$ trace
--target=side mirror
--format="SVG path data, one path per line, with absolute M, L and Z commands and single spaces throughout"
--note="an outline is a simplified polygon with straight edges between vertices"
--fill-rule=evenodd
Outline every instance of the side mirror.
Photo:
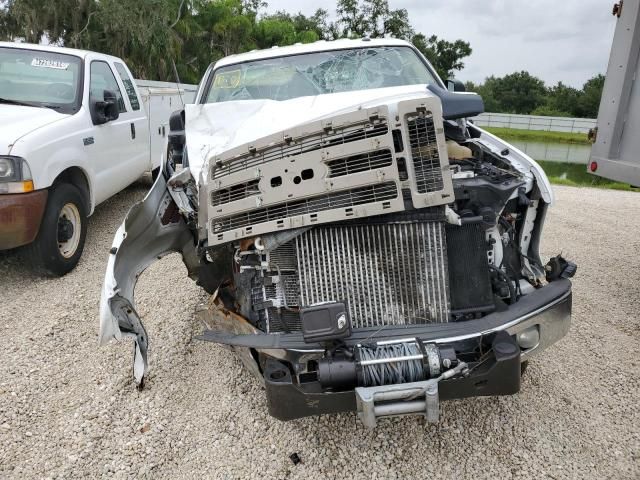
M 459 80 L 455 79 L 447 79 L 446 82 L 447 90 L 451 92 L 466 92 L 466 88 L 464 84 L 464 83 Z
M 427 89 L 440 98 L 442 104 L 443 118 L 446 120 L 452 120 L 460 118 L 465 118 L 474 117 L 484 112 L 484 103 L 481 96 L 475 93 L 451 92 L 434 84 L 428 84 Z
M 100 125 L 119 118 L 119 111 L 116 94 L 112 91 L 108 90 L 104 90 L 103 95 L 104 100 L 90 99 L 90 109 L 91 115 L 94 125 Z

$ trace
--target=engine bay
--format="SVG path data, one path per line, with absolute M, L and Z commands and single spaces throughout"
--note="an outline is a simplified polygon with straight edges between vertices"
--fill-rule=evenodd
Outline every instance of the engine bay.
M 378 144 L 376 152 L 327 161 L 330 176 L 337 171 L 368 175 L 377 168 L 395 168 L 400 184 L 391 184 L 390 190 L 400 190 L 397 196 L 403 205 L 394 212 L 366 216 L 353 214 L 353 207 L 344 208 L 346 216 L 314 226 L 319 214 L 300 209 L 310 220 L 305 226 L 251 236 L 256 224 L 245 226 L 240 240 L 223 242 L 217 229 L 221 223 L 215 217 L 212 235 L 222 243 L 206 249 L 205 264 L 213 272 L 205 277 L 219 280 L 207 290 L 217 290 L 226 308 L 241 315 L 259 330 L 268 333 L 288 333 L 302 331 L 302 310 L 318 304 L 343 302 L 352 328 L 450 322 L 476 319 L 495 311 L 503 310 L 540 284 L 544 277 L 544 270 L 538 257 L 530 249 L 536 217 L 545 206 L 533 182 L 507 160 L 471 136 L 472 125 L 460 127 L 454 122 L 446 122 L 441 143 L 446 145 L 447 159 L 440 162 L 438 144 L 416 143 L 405 150 L 402 129 L 392 130 L 393 155 L 388 151 L 385 163 L 374 162 L 383 146 Z M 451 183 L 452 198 L 443 193 L 446 203 L 417 209 L 413 186 L 430 183 L 432 189 L 442 188 L 448 179 Z M 248 191 L 244 183 L 242 196 L 237 188 L 218 188 L 209 195 L 214 204 L 220 205 L 222 196 L 242 202 Z M 409 160 L 428 155 L 432 166 L 431 174 L 424 169 L 420 175 L 408 168 Z M 382 130 L 380 117 L 376 117 L 363 131 Z M 315 202 L 317 208 L 343 206 L 338 201 Z M 441 165 L 445 173 L 434 188 L 433 177 Z M 220 168 L 234 169 L 218 162 L 211 175 L 220 175 Z M 255 206 L 264 201 L 258 196 L 252 212 L 242 215 L 247 218 L 255 217 Z M 285 216 L 297 212 L 290 204 Z M 260 193 L 258 179 L 251 188 Z M 350 135 L 364 136 L 352 129 Z

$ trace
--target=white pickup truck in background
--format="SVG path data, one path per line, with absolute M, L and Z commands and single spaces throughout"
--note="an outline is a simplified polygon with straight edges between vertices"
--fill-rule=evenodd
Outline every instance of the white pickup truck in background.
M 96 206 L 132 183 L 146 172 L 155 170 L 160 164 L 165 146 L 170 113 L 192 100 L 194 93 L 176 85 L 147 82 L 136 84 L 126 64 L 118 58 L 93 52 L 47 46 L 0 42 L 0 251 L 25 245 L 26 257 L 37 269 L 53 275 L 63 275 L 75 267 L 82 253 L 87 228 L 86 221 Z

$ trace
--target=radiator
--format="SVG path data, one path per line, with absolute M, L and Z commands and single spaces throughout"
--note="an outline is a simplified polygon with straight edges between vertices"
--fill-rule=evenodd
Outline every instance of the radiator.
M 356 225 L 319 226 L 307 231 L 271 253 L 269 264 L 279 271 L 278 283 L 264 288 L 265 299 L 270 299 L 277 305 L 292 308 L 333 301 L 343 301 L 347 304 L 353 328 L 446 322 L 450 316 L 446 237 L 444 225 L 441 221 L 412 222 Z M 282 331 L 282 309 L 269 308 L 266 313 L 269 332 Z M 292 317 L 287 322 L 288 329 L 299 330 L 299 321 Z

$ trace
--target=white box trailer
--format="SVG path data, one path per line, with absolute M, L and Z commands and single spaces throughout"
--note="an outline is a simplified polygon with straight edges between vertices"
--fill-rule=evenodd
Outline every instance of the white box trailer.
M 163 150 L 166 144 L 165 140 L 169 129 L 169 119 L 172 112 L 182 109 L 184 104 L 194 103 L 197 85 L 181 84 L 175 83 L 144 80 L 135 80 L 137 86 L 146 112 L 149 125 L 149 130 L 151 154 L 151 159 L 159 159 L 163 154 Z M 160 138 L 164 141 L 155 141 L 153 137 Z
M 588 171 L 596 175 L 613 180 L 640 186 L 640 49 L 640 0 L 622 0 L 614 6 L 614 15 L 618 17 L 596 127 L 590 135 L 594 140 Z

